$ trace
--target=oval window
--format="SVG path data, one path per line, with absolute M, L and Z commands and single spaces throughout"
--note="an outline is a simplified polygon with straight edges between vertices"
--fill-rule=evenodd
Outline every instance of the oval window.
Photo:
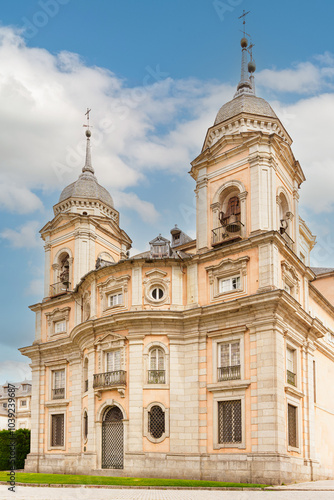
M 164 291 L 163 289 L 159 287 L 155 287 L 154 289 L 153 287 L 151 294 L 153 299 L 156 300 L 160 300 L 162 299 L 164 295 Z

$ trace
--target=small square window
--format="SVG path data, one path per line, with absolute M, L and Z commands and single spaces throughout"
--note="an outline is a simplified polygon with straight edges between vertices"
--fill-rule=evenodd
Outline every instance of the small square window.
M 58 333 L 62 333 L 66 332 L 66 320 L 59 320 L 61 321 L 56 321 L 54 324 L 54 330 L 56 334 Z
M 123 294 L 121 293 L 116 293 L 118 294 L 113 294 L 108 296 L 108 303 L 109 307 L 123 305 Z
M 219 292 L 222 293 L 237 290 L 241 288 L 241 283 L 240 276 L 235 276 L 225 279 L 220 279 L 219 282 Z
M 22 407 L 26 407 L 27 405 L 27 401 L 25 400 L 21 400 L 20 403 L 21 408 Z

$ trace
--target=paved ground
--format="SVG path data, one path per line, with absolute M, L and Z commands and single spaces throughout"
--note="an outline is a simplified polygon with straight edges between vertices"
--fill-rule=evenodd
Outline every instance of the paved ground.
M 270 491 L 253 491 L 249 490 L 245 491 L 195 490 L 157 490 L 135 489 L 118 489 L 100 488 L 72 487 L 65 488 L 33 487 L 17 486 L 15 493 L 8 491 L 7 486 L 0 485 L 0 500 L 100 500 L 333 500 L 334 496 L 334 481 L 319 481 L 311 483 L 304 483 L 296 485 L 278 487 Z

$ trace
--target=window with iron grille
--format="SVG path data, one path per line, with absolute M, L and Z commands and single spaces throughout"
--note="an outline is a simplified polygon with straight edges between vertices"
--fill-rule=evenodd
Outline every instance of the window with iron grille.
M 165 413 L 160 406 L 156 405 L 151 407 L 151 409 L 148 413 L 148 428 L 149 432 L 153 438 L 157 439 L 161 438 L 165 431 Z
M 85 411 L 83 419 L 83 431 L 84 439 L 86 440 L 88 436 L 88 416 L 87 411 Z
M 57 447 L 64 446 L 64 414 L 57 414 L 55 415 L 51 415 L 51 446 L 53 447 Z
M 289 446 L 294 447 L 298 447 L 297 438 L 297 407 L 294 406 L 290 404 L 288 404 L 288 442 Z
M 222 401 L 218 402 L 218 437 L 219 443 L 242 443 L 242 423 L 241 400 L 230 400 L 228 401 Z
M 241 375 L 240 352 L 240 340 L 234 342 L 224 343 L 219 344 L 218 355 L 218 381 L 232 380 L 236 379 L 240 379 Z

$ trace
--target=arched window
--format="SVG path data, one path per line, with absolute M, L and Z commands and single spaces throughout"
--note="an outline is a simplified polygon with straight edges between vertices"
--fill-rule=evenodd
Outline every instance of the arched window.
M 66 253 L 60 256 L 59 261 L 59 281 L 64 284 L 68 284 L 69 282 L 69 255 Z
M 229 240 L 247 236 L 246 219 L 246 202 L 247 192 L 244 185 L 239 180 L 231 180 L 219 187 L 213 197 L 211 205 L 212 213 L 212 246 L 220 245 Z
M 286 195 L 282 191 L 277 198 L 278 210 L 278 229 L 282 236 L 286 239 L 288 244 L 292 244 L 293 242 L 291 239 L 293 231 L 292 222 L 293 215 L 289 208 L 289 204 Z
M 150 350 L 148 378 L 148 383 L 153 384 L 165 384 L 165 355 L 164 350 L 158 347 L 154 347 Z

